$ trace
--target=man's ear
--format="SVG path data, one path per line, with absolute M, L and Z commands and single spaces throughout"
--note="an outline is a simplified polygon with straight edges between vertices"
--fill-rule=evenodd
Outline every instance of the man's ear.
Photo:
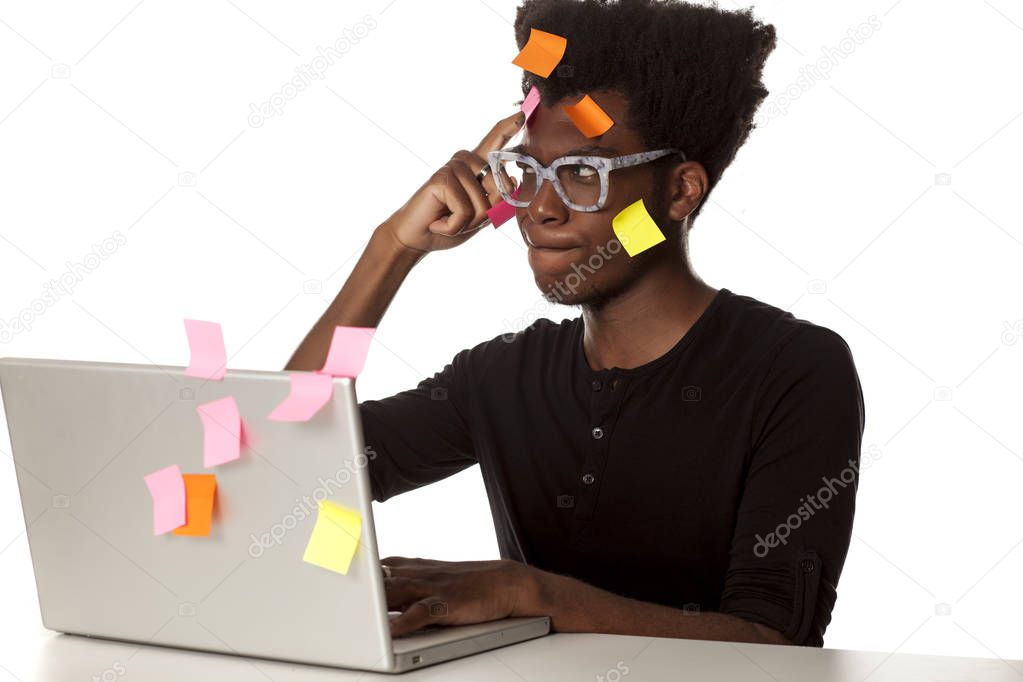
M 668 215 L 671 222 L 680 222 L 696 210 L 702 201 L 707 191 L 708 181 L 706 170 L 700 163 L 693 161 L 688 161 L 672 167 L 667 182 L 667 190 L 670 194 Z M 682 229 L 688 229 L 688 223 Z

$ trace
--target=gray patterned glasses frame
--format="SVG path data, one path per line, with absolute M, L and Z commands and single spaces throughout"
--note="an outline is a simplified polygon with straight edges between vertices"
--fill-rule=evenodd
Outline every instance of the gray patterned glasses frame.
M 519 208 L 526 207 L 539 192 L 545 181 L 551 181 L 558 195 L 569 209 L 581 212 L 595 212 L 604 207 L 609 191 L 609 171 L 644 164 L 671 154 L 678 154 L 684 162 L 686 155 L 678 149 L 666 148 L 615 157 L 589 156 L 567 156 L 556 159 L 546 167 L 529 155 L 503 150 L 489 152 L 488 160 L 492 173 L 503 199 L 511 205 Z M 572 198 L 559 177 L 558 170 L 574 167 L 595 171 L 599 178 L 599 189 L 592 185 L 592 180 L 587 180 L 592 186 L 584 192 L 590 196 L 596 194 L 595 200 L 591 199 L 588 203 L 579 203 Z M 532 196 L 526 201 L 513 195 L 517 188 L 506 186 L 509 176 L 507 169 L 513 166 L 524 174 L 528 171 L 534 175 Z M 578 196 L 580 190 L 574 190 Z

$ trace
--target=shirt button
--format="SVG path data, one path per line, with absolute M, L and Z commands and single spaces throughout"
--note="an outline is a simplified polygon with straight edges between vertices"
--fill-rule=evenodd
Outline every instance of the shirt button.
M 815 568 L 814 562 L 808 559 L 804 559 L 801 563 L 801 567 L 804 573 L 808 574 L 813 572 Z
M 587 473 L 582 476 L 583 484 L 590 485 L 595 482 L 595 478 L 591 473 Z
M 599 380 L 594 379 L 591 383 L 591 387 L 593 391 L 600 391 L 602 387 L 602 382 Z
M 600 427 L 594 427 L 591 432 L 592 438 L 600 440 L 604 435 L 604 430 Z

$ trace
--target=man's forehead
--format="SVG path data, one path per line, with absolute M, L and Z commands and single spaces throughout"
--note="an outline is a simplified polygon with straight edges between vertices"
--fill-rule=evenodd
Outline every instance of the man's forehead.
M 542 163 L 548 164 L 560 156 L 579 155 L 618 156 L 640 150 L 638 146 L 638 136 L 624 123 L 625 113 L 622 99 L 614 94 L 596 93 L 591 96 L 605 109 L 616 123 L 603 135 L 588 139 L 569 118 L 562 105 L 574 103 L 580 97 L 568 97 L 551 105 L 542 102 L 525 128 L 521 143 L 510 150 L 532 156 Z

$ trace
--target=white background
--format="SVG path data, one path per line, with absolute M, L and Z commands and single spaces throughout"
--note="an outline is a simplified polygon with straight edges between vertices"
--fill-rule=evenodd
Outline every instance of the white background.
M 501 0 L 303 2 L 129 0 L 103 3 L 0 2 L 0 319 L 31 318 L 31 329 L 4 340 L 0 355 L 183 364 L 188 358 L 181 320 L 188 317 L 221 321 L 234 368 L 279 369 L 346 277 L 371 231 L 459 148 L 470 148 L 521 97 L 512 28 L 515 3 Z M 1023 100 L 1023 7 L 1009 0 L 816 2 L 757 2 L 756 15 L 778 27 L 779 43 L 764 76 L 780 115 L 764 116 L 698 219 L 691 243 L 696 270 L 710 283 L 769 302 L 841 333 L 853 349 L 865 393 L 864 465 L 854 535 L 826 645 L 830 647 L 1023 659 L 1023 547 L 1021 384 L 1023 373 L 1023 228 L 1019 206 Z M 559 320 L 577 312 L 542 304 L 514 227 L 510 223 L 453 251 L 431 255 L 412 273 L 379 331 L 358 388 L 363 399 L 391 395 L 440 369 L 459 350 L 544 316 Z M 480 473 L 474 469 L 376 507 L 381 553 L 463 560 L 498 556 Z M 6 433 L 0 441 L 0 601 L 30 599 L 29 556 Z M 302 67 L 369 16 L 375 24 L 316 81 L 255 128 L 249 107 L 270 100 Z M 32 308 L 46 286 L 118 230 L 126 241 L 52 304 Z M 827 78 L 799 75 L 817 62 L 830 71 Z

